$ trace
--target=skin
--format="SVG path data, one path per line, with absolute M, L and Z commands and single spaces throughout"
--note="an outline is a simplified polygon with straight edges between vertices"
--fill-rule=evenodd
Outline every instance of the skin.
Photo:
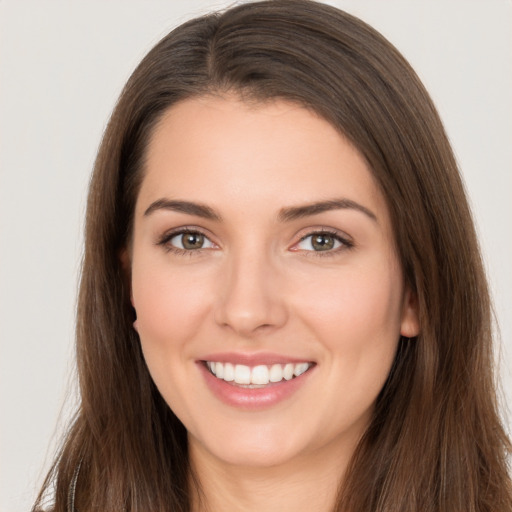
M 360 153 L 326 121 L 300 106 L 283 101 L 247 105 L 234 96 L 209 96 L 185 101 L 171 108 L 156 127 L 148 149 L 145 174 L 136 205 L 133 239 L 125 259 L 131 270 L 132 302 L 137 314 L 137 328 L 148 368 L 163 397 L 188 429 L 191 464 L 202 485 L 204 500 L 193 503 L 194 510 L 237 510 L 329 510 L 334 504 L 337 486 L 356 445 L 369 422 L 376 398 L 388 375 L 400 335 L 414 337 L 419 331 L 415 299 L 405 287 L 394 244 L 393 232 L 385 200 Z M 270 352 L 316 363 L 307 379 L 291 396 L 271 406 L 254 411 L 241 409 L 220 401 L 207 386 L 197 360 L 216 351 L 252 354 Z M 347 206 L 291 219 L 282 219 L 282 209 L 335 199 L 351 200 L 369 211 Z M 209 207 L 220 218 L 216 219 L 160 207 L 162 199 L 195 202 Z M 185 227 L 206 235 L 202 249 L 178 250 L 182 235 L 169 235 L 172 230 Z M 309 234 L 325 231 L 333 249 L 314 251 Z

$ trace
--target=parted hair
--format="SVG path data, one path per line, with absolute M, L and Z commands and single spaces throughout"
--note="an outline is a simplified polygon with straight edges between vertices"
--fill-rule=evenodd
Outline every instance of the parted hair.
M 339 489 L 335 512 L 506 512 L 512 510 L 512 488 L 507 460 L 512 450 L 498 413 L 492 339 L 491 304 L 472 218 L 453 152 L 432 101 L 411 66 L 385 38 L 362 21 L 335 8 L 308 0 L 272 0 L 245 4 L 188 21 L 169 33 L 149 52 L 130 77 L 111 116 L 96 158 L 87 205 L 84 254 L 77 312 L 76 346 L 80 404 L 33 510 L 43 511 L 48 494 L 52 511 L 151 512 L 184 512 L 190 510 L 191 487 L 200 484 L 190 478 L 186 430 L 161 397 L 146 368 L 137 333 L 132 327 L 134 313 L 129 300 L 129 286 L 119 256 L 130 240 L 136 198 L 144 173 L 146 150 L 154 127 L 165 112 L 180 100 L 207 95 L 237 94 L 243 100 L 257 103 L 283 98 L 316 112 L 345 135 L 365 158 L 387 202 L 393 224 L 396 245 L 406 282 L 417 298 L 421 332 L 415 339 L 400 339 L 391 373 L 378 397 L 371 421 L 358 445 Z

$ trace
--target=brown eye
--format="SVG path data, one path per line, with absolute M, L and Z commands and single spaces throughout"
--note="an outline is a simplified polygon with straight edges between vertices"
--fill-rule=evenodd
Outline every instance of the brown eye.
M 326 232 L 317 232 L 303 237 L 296 247 L 301 250 L 316 252 L 325 252 L 335 250 L 345 245 L 350 248 L 351 244 L 343 239 L 338 235 Z
M 213 243 L 204 235 L 202 233 L 190 231 L 185 231 L 187 232 L 182 232 L 175 235 L 169 240 L 169 244 L 175 248 L 190 251 L 208 248 L 213 248 Z
M 197 233 L 188 233 L 182 235 L 182 244 L 184 249 L 188 249 L 190 250 L 202 248 L 204 241 L 204 235 Z
M 335 240 L 333 236 L 328 234 L 316 234 L 318 235 L 313 235 L 311 241 L 311 245 L 315 251 L 323 251 L 328 250 L 333 248 L 335 244 Z

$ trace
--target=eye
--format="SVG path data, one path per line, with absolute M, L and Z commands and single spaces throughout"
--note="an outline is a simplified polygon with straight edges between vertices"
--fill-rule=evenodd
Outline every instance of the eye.
M 190 251 L 215 247 L 213 243 L 202 233 L 194 231 L 181 231 L 181 232 L 172 234 L 165 243 L 172 248 L 181 250 Z
M 352 244 L 338 235 L 333 233 L 325 232 L 316 232 L 303 237 L 295 247 L 299 250 L 312 251 L 319 252 L 334 251 L 344 246 L 351 247 Z

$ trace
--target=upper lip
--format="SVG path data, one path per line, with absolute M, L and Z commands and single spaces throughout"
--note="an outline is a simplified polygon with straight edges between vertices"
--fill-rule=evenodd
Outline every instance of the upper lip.
M 313 362 L 311 359 L 290 356 L 268 352 L 256 353 L 226 352 L 221 353 L 213 353 L 200 358 L 199 361 L 206 361 L 237 364 L 240 364 L 248 366 L 267 365 L 277 364 Z

